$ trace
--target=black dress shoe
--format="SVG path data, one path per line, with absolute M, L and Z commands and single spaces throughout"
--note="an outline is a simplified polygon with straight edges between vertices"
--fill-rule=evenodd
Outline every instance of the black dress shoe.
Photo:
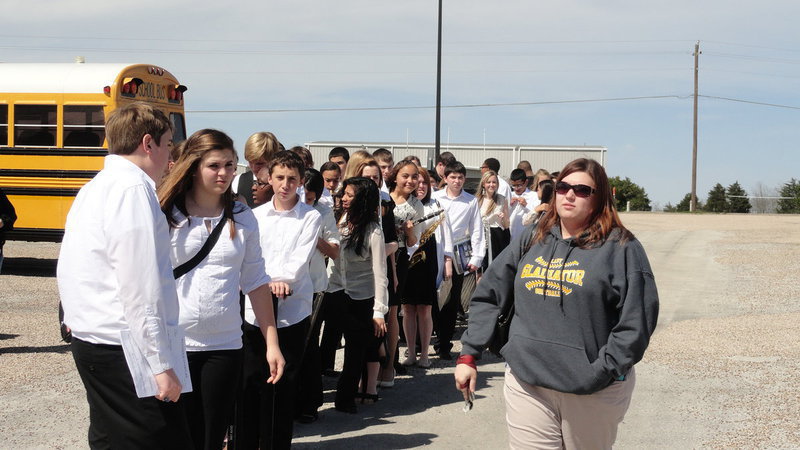
M 334 378 L 339 376 L 340 374 L 341 373 L 332 369 L 326 369 L 322 371 L 322 375 L 326 377 L 330 377 Z
M 351 414 L 356 414 L 357 412 L 357 408 L 354 403 L 350 405 L 335 405 L 335 410 L 341 412 Z
M 296 420 L 298 422 L 304 424 L 309 424 L 314 422 L 318 419 L 318 415 L 317 411 L 312 413 L 303 413 L 298 416 Z
M 443 360 L 448 360 L 448 361 L 453 359 L 452 356 L 451 352 L 447 351 L 440 351 L 438 354 L 440 359 Z

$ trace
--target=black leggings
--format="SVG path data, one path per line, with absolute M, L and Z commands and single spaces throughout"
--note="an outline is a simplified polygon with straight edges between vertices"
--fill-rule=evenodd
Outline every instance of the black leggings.
M 337 406 L 346 407 L 354 404 L 359 380 L 363 371 L 365 362 L 375 362 L 379 360 L 378 348 L 381 341 L 374 336 L 373 313 L 374 298 L 362 300 L 353 300 L 343 290 L 326 294 L 326 299 L 330 301 L 335 323 L 344 332 L 345 342 L 344 366 L 337 384 L 337 390 L 335 400 Z
M 242 349 L 230 350 L 188 352 L 188 359 L 193 391 L 182 395 L 180 400 L 184 405 L 193 442 L 196 449 L 216 450 L 222 447 L 225 434 L 227 427 L 231 422 L 237 383 L 240 376 L 242 359 Z

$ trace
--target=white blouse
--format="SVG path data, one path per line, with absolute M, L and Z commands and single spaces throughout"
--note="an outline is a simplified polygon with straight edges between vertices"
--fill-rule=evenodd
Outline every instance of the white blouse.
M 336 223 L 333 211 L 328 207 L 319 202 L 313 207 L 321 216 L 321 225 L 319 238 L 332 245 L 339 245 L 341 237 Z M 328 284 L 328 273 L 327 273 L 325 256 L 316 246 L 310 262 L 310 274 L 313 286 L 314 293 L 326 291 Z
M 329 268 L 331 275 L 327 292 L 335 292 L 343 289 L 347 295 L 354 300 L 364 300 L 374 297 L 373 318 L 382 318 L 388 311 L 388 286 L 386 258 L 383 232 L 379 224 L 373 222 L 368 229 L 366 238 L 364 242 L 366 248 L 362 251 L 362 255 L 357 254 L 353 249 L 346 249 L 346 228 L 340 228 L 340 232 L 343 237 L 338 258 L 334 259 Z M 343 215 L 340 223 L 344 223 L 347 215 Z
M 405 222 L 409 220 L 415 220 L 423 217 L 425 213 L 424 208 L 420 200 L 413 196 L 410 196 L 405 203 L 395 203 L 395 207 L 393 211 L 395 222 L 395 228 L 397 233 L 399 246 L 401 248 L 406 248 Z M 414 233 L 418 239 L 425 230 L 423 222 L 414 226 Z
M 503 221 L 499 216 L 503 211 L 506 201 L 505 197 L 499 194 L 497 194 L 498 199 L 491 211 L 489 211 L 489 208 L 491 201 L 485 198 L 483 200 L 480 206 L 481 215 L 484 226 L 492 228 L 505 228 L 503 225 Z
M 179 323 L 185 332 L 187 351 L 231 350 L 242 348 L 239 290 L 248 293 L 270 281 L 264 270 L 264 262 L 259 241 L 259 231 L 252 211 L 238 201 L 234 207 L 235 234 L 231 239 L 229 222 L 224 225 L 218 240 L 206 258 L 192 270 L 176 280 L 177 289 L 180 306 Z M 222 215 L 210 218 L 198 217 L 187 217 L 175 208 L 172 213 L 178 223 L 171 231 L 171 259 L 174 268 L 192 258 L 201 248 L 207 240 L 211 230 L 222 220 Z

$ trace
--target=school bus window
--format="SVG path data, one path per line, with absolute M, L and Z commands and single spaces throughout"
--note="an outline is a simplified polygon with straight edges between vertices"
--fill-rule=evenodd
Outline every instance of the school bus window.
M 54 105 L 15 105 L 14 114 L 14 135 L 15 146 L 43 146 L 50 147 L 55 146 L 56 142 L 57 124 L 57 107 Z
M 103 106 L 83 105 L 78 106 L 72 105 L 64 105 L 64 147 L 102 147 L 104 139 L 104 119 Z
M 4 104 L 0 104 L 0 146 L 8 146 L 8 105 Z
M 173 136 L 173 143 L 178 144 L 186 139 L 186 135 L 184 119 L 183 115 L 175 113 L 170 113 L 170 119 L 174 129 Z

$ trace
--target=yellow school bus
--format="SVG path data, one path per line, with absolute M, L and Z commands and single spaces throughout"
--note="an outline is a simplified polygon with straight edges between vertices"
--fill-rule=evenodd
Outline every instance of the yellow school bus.
M 61 241 L 66 216 L 79 189 L 103 167 L 103 158 L 107 153 L 104 125 L 105 119 L 112 110 L 135 101 L 144 101 L 163 111 L 171 119 L 176 143 L 185 139 L 184 96 L 185 89 L 172 74 L 160 67 L 143 64 L 0 64 L 0 185 L 15 207 L 18 218 L 13 231 L 6 234 L 8 239 L 39 241 Z

